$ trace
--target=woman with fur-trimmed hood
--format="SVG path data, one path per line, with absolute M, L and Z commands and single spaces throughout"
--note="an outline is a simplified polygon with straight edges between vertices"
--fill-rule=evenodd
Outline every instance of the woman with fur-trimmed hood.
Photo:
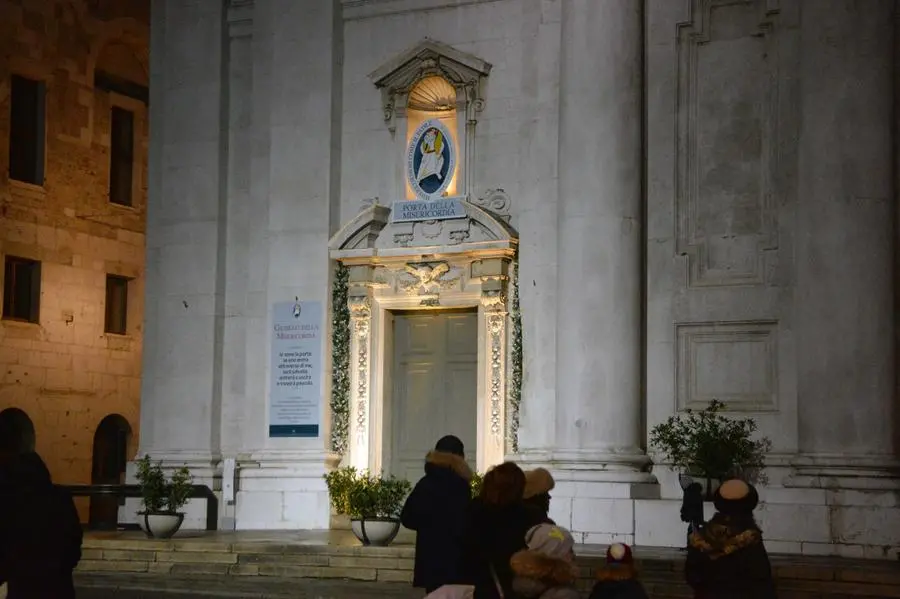
M 407 528 L 417 532 L 413 585 L 430 593 L 442 586 L 461 582 L 462 541 L 465 525 L 465 518 L 471 498 L 470 482 L 472 473 L 465 460 L 463 442 L 455 436 L 449 435 L 440 439 L 433 450 L 426 456 L 425 475 L 417 484 L 407 499 L 401 514 L 401 523 Z
M 514 576 L 512 586 L 517 596 L 526 599 L 578 599 L 580 595 L 575 587 L 578 576 L 578 569 L 575 563 L 574 540 L 567 530 L 551 524 L 541 524 L 530 529 L 525 537 L 526 549 L 518 552 L 509 561 Z
M 758 495 L 755 489 L 743 481 L 735 479 L 723 483 L 716 492 L 714 501 L 717 512 L 711 520 L 690 535 L 685 571 L 687 583 L 694 589 L 696 599 L 775 599 L 777 595 L 768 555 L 764 546 L 761 531 L 753 518 L 753 511 L 758 503 Z

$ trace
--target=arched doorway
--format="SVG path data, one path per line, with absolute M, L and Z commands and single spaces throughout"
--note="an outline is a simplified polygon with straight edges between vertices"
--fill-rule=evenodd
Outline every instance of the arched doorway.
M 0 452 L 17 453 L 23 453 L 35 450 L 35 430 L 32 422 L 28 415 L 22 410 L 17 408 L 7 408 L 0 412 Z
M 119 414 L 112 414 L 105 417 L 99 424 L 94 435 L 91 484 L 123 484 L 127 458 L 127 452 L 132 430 L 126 419 Z M 91 528 L 100 529 L 116 529 L 120 501 L 114 497 L 96 496 L 91 498 L 89 520 Z

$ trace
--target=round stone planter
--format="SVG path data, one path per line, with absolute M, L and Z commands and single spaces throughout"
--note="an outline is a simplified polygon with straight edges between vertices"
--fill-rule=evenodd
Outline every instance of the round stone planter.
M 184 514 L 180 513 L 176 514 L 139 514 L 138 519 L 139 525 L 148 538 L 166 539 L 172 537 L 180 528 L 184 519 Z
M 351 520 L 351 529 L 356 537 L 366 546 L 388 546 L 396 537 L 400 529 L 400 522 L 395 519 L 373 519 L 355 520 Z

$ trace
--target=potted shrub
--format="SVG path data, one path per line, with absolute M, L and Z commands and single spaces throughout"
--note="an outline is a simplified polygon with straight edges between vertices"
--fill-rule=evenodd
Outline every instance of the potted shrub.
M 160 462 L 155 463 L 151 462 L 149 455 L 145 455 L 138 463 L 137 481 L 141 488 L 142 498 L 142 510 L 138 512 L 140 527 L 149 538 L 169 538 L 177 532 L 183 522 L 184 514 L 178 511 L 186 504 L 192 490 L 192 479 L 189 469 L 185 466 L 175 470 L 167 481 Z
M 757 424 L 753 418 L 737 419 L 729 418 L 720 413 L 726 408 L 722 402 L 715 400 L 702 410 L 696 411 L 689 409 L 672 416 L 652 429 L 650 436 L 651 447 L 662 453 L 680 475 L 679 479 L 683 488 L 695 481 L 702 485 L 707 499 L 711 498 L 721 481 L 734 477 L 744 478 L 750 482 L 765 482 L 764 465 L 765 454 L 771 449 L 771 441 L 765 437 L 754 440 Z
M 325 477 L 332 506 L 338 514 L 349 516 L 352 530 L 357 538 L 365 545 L 388 546 L 398 534 L 400 527 L 399 515 L 405 500 L 411 489 L 411 484 L 406 480 L 357 472 L 356 468 L 346 467 L 328 473 Z
M 472 498 L 476 498 L 480 495 L 483 484 L 483 476 L 477 472 L 473 472 L 472 477 L 470 481 L 470 485 L 472 493 Z

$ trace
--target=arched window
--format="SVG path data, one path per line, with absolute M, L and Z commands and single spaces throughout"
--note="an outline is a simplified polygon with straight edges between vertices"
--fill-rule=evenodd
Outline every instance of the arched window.
M 25 412 L 17 408 L 8 408 L 0 411 L 0 452 L 21 453 L 34 451 L 36 438 L 33 423 Z
M 118 414 L 110 414 L 100 422 L 95 432 L 93 446 L 91 484 L 123 484 L 128 456 L 128 447 L 131 440 L 132 430 L 126 419 Z M 116 529 L 119 506 L 125 504 L 113 496 L 97 496 L 91 498 L 89 522 L 94 529 Z
M 409 144 L 421 124 L 432 119 L 438 119 L 450 133 L 452 145 L 457 149 L 452 171 L 446 175 L 451 179 L 442 195 L 452 196 L 457 194 L 457 176 L 459 171 L 461 158 L 459 139 L 457 112 L 457 89 L 441 76 L 429 75 L 418 81 L 409 92 L 407 104 L 407 122 L 406 143 Z M 416 195 L 407 180 L 406 195 L 407 199 L 415 199 Z

